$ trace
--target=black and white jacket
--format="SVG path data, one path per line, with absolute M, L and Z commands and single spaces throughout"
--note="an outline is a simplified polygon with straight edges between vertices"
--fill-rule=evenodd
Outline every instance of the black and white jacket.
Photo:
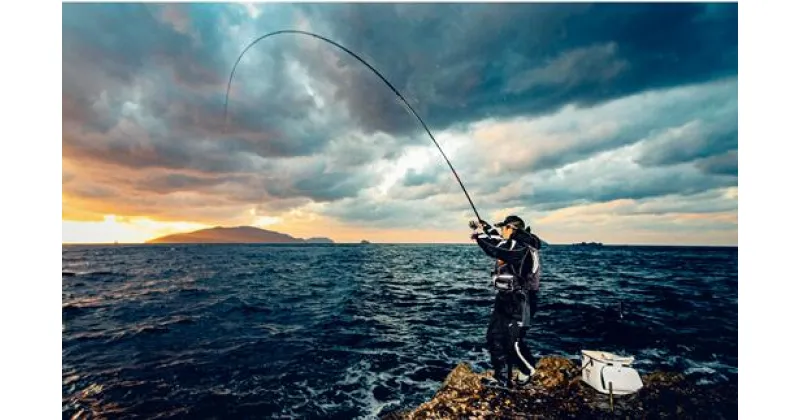
M 541 275 L 541 268 L 539 254 L 541 246 L 541 240 L 534 234 L 527 232 L 515 231 L 508 240 L 503 239 L 493 228 L 490 232 L 482 232 L 477 235 L 476 241 L 483 251 L 489 256 L 498 259 L 495 269 L 496 274 L 510 273 L 520 280 L 526 289 L 538 292 Z

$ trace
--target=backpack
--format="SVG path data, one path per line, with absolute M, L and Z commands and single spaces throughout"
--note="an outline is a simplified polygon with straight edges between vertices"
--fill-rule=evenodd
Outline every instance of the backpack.
M 541 270 L 541 265 L 540 261 L 539 250 L 528 244 L 529 254 L 532 259 L 531 269 L 530 272 L 524 273 L 520 273 L 520 278 L 521 276 L 523 290 L 538 292 L 540 286 Z

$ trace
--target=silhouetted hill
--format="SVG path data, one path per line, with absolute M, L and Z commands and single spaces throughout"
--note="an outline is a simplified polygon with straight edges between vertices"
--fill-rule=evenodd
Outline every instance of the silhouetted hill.
M 164 236 L 147 241 L 147 243 L 335 243 L 327 238 L 318 237 L 307 240 L 300 238 L 295 238 L 290 235 L 249 226 L 242 226 L 238 227 L 217 227 L 185 233 L 181 233 Z

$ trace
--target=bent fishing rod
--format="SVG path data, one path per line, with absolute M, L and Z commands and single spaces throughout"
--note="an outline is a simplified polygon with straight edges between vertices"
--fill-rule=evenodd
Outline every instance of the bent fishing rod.
M 483 220 L 479 215 L 465 187 L 456 171 L 424 121 L 403 96 L 380 72 L 354 52 L 334 41 L 322 36 L 313 33 L 300 30 L 281 30 L 268 33 L 257 38 L 244 48 L 238 57 L 231 71 L 226 92 L 224 107 L 224 128 L 227 129 L 228 115 L 228 102 L 231 85 L 237 66 L 247 51 L 256 44 L 265 39 L 276 35 L 289 34 L 305 35 L 318 39 L 336 47 L 350 55 L 363 64 L 382 80 L 402 102 L 411 113 L 415 116 L 437 148 L 445 160 L 467 198 L 472 209 L 479 221 Z

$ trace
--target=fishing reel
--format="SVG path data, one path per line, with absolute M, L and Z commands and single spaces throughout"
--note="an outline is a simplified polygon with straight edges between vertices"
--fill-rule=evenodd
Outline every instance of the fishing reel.
M 515 275 L 506 273 L 504 274 L 496 274 L 492 276 L 492 281 L 493 285 L 497 290 L 506 292 L 510 292 L 514 291 L 518 289 L 518 283 Z

